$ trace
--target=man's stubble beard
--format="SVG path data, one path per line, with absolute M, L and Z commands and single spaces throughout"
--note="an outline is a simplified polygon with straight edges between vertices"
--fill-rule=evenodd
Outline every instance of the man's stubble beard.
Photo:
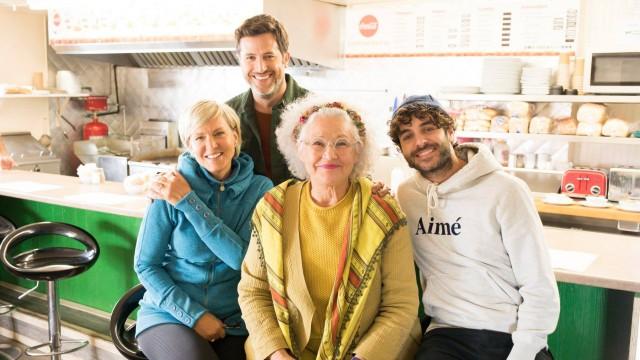
M 451 151 L 449 143 L 442 143 L 438 148 L 438 161 L 435 165 L 428 168 L 420 168 L 414 159 L 415 157 L 415 153 L 422 150 L 427 147 L 431 146 L 433 145 L 428 145 L 421 148 L 415 150 L 411 155 L 407 161 L 410 167 L 415 169 L 424 177 L 432 176 L 440 173 L 445 172 L 452 168 L 453 162 Z

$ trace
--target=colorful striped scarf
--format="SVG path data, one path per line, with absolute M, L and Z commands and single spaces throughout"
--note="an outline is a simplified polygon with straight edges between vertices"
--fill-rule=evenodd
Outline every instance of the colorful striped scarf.
M 316 359 L 321 360 L 329 359 L 340 360 L 350 356 L 361 334 L 357 333 L 372 279 L 380 264 L 381 253 L 387 241 L 400 226 L 406 224 L 406 218 L 394 202 L 389 202 L 378 196 L 371 194 L 371 181 L 362 177 L 354 184 L 356 192 L 351 209 L 351 216 L 347 224 L 339 259 L 336 279 L 326 312 L 324 330 Z M 299 199 L 303 183 L 291 180 L 279 185 L 267 193 L 257 207 L 252 219 L 253 229 L 258 238 L 261 258 L 267 270 L 267 276 L 276 316 L 282 332 L 291 352 L 299 359 L 303 349 L 298 348 L 290 321 L 284 274 L 283 244 L 285 240 L 283 225 L 284 216 L 300 216 L 286 212 L 284 207 L 285 195 L 290 196 L 293 190 Z

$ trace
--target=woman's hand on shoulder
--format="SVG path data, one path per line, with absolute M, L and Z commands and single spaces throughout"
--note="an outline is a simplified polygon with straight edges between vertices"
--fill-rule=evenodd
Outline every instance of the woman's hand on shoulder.
M 283 348 L 277 350 L 273 353 L 270 355 L 269 359 L 272 360 L 295 360 L 295 358 L 290 355 L 287 351 L 287 350 Z
M 191 191 L 190 186 L 184 177 L 176 170 L 158 174 L 152 178 L 147 195 L 148 196 L 153 199 L 160 199 L 165 200 L 175 206 L 179 201 Z
M 212 314 L 207 312 L 197 320 L 196 324 L 193 328 L 196 333 L 201 337 L 207 341 L 212 342 L 219 339 L 224 338 L 226 334 L 225 332 L 224 323 Z

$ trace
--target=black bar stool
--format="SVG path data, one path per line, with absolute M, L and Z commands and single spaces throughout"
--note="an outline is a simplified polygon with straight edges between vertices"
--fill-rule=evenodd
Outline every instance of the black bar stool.
M 48 309 L 49 341 L 26 349 L 25 354 L 32 356 L 49 356 L 53 359 L 61 359 L 61 355 L 78 350 L 89 343 L 85 340 L 61 340 L 61 333 L 59 311 L 59 297 L 57 287 L 57 280 L 71 277 L 79 274 L 87 270 L 96 262 L 99 255 L 99 247 L 93 236 L 78 227 L 69 224 L 52 222 L 40 222 L 23 226 L 8 234 L 0 246 L 0 259 L 6 270 L 16 276 L 36 281 L 48 281 Z M 33 249 L 13 256 L 10 254 L 15 247 L 27 240 L 41 235 L 59 235 L 76 240 L 85 246 L 84 250 L 65 247 L 50 247 Z M 49 352 L 42 352 L 37 350 L 45 346 L 49 347 Z M 61 348 L 63 344 L 76 345 L 66 349 Z
M 15 225 L 11 221 L 4 217 L 0 215 L 0 244 L 6 236 L 15 229 Z M 0 307 L 0 315 L 4 315 L 10 313 L 15 307 L 11 304 L 2 304 Z
M 7 235 L 14 230 L 15 230 L 15 226 L 10 220 L 3 216 L 0 216 L 0 244 L 2 241 L 6 236 Z
M 139 302 L 146 291 L 142 284 L 138 284 L 127 291 L 115 306 L 112 312 L 110 323 L 110 332 L 112 339 L 114 345 L 121 354 L 126 358 L 130 360 L 146 360 L 147 358 L 138 346 L 135 336 L 136 325 L 134 322 L 131 326 L 127 327 L 126 322 L 131 313 L 139 306 Z
M 12 345 L 4 343 L 0 343 L 0 359 L 16 359 L 20 357 L 22 353 L 20 349 Z M 0 244 L 5 237 L 15 229 L 15 225 L 8 219 L 6 217 L 0 216 Z M 0 307 L 0 316 L 8 314 L 14 310 L 14 305 L 10 304 L 2 304 Z M 9 349 L 16 349 L 18 353 L 14 356 L 8 356 L 10 355 L 4 352 Z
M 8 360 L 19 359 L 22 354 L 21 348 L 17 346 L 10 343 L 0 343 L 0 360 Z M 8 314 L 14 310 L 14 305 L 10 304 L 2 304 L 0 307 L 0 316 Z

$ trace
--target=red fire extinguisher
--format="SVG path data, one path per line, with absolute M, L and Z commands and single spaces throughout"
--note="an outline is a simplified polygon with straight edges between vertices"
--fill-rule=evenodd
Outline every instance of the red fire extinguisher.
M 83 128 L 83 139 L 87 140 L 91 138 L 102 137 L 108 136 L 108 126 L 98 120 L 97 112 L 107 110 L 107 96 L 88 96 L 85 100 L 84 106 L 87 111 L 93 112 L 93 115 L 91 121 L 85 124 Z

